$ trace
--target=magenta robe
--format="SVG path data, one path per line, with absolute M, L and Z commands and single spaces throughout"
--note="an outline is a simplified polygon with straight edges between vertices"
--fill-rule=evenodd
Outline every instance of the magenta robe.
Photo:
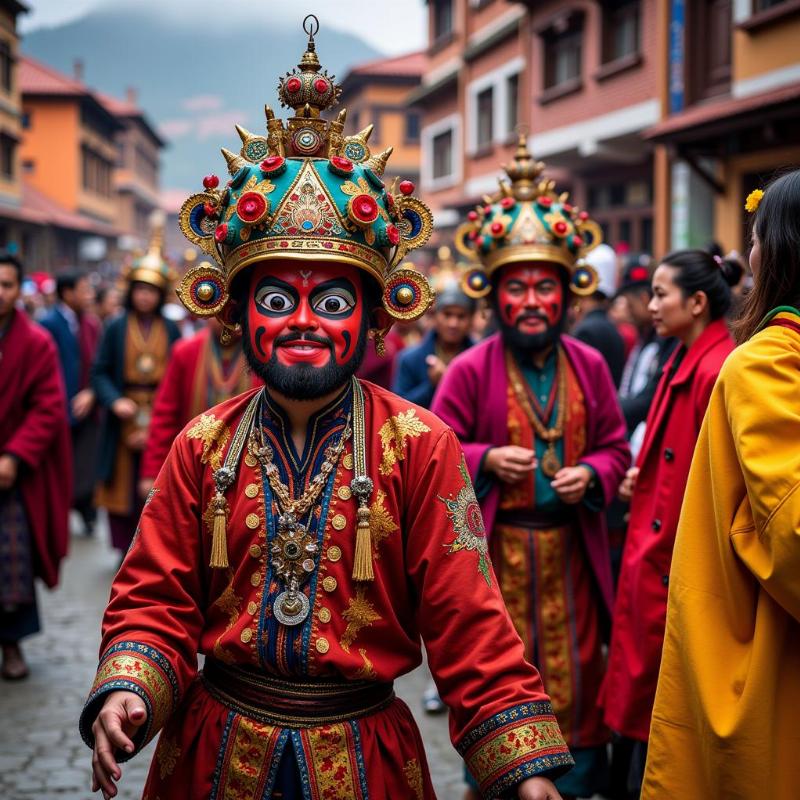
M 65 390 L 55 343 L 47 331 L 20 311 L 16 310 L 0 346 L 3 380 L 0 392 L 0 452 L 12 454 L 20 460 L 18 483 L 33 539 L 35 574 L 51 588 L 57 585 L 60 561 L 66 555 L 68 544 L 68 517 L 72 494 L 72 460 Z
M 500 334 L 495 334 L 453 360 L 435 394 L 431 410 L 454 429 L 462 445 L 472 480 L 476 480 L 486 449 L 508 445 L 507 377 L 503 342 Z M 611 376 L 603 357 L 594 349 L 568 336 L 562 336 L 561 341 L 566 355 L 576 374 L 587 403 L 587 439 L 585 452 L 580 461 L 593 467 L 602 488 L 606 505 L 611 502 L 630 462 L 630 453 L 625 434 L 626 429 Z M 605 513 L 591 511 L 583 504 L 577 508 L 586 553 L 608 612 L 613 609 L 613 587 Z M 496 482 L 480 502 L 487 531 L 492 531 L 500 497 L 500 485 Z

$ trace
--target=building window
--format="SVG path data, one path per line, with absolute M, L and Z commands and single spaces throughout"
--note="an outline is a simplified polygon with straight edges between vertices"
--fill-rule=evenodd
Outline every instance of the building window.
M 435 180 L 449 177 L 453 172 L 453 130 L 447 130 L 435 136 L 432 143 L 433 157 L 433 165 L 432 178 Z
M 519 121 L 519 72 L 509 76 L 506 80 L 506 132 L 510 134 L 516 131 Z
M 406 143 L 415 143 L 419 142 L 420 136 L 420 115 L 416 112 L 407 112 L 405 119 L 405 139 Z
M 13 84 L 13 71 L 14 59 L 11 52 L 11 48 L 8 41 L 0 41 L 0 83 L 7 94 L 12 92 Z
M 23 130 L 29 130 L 31 127 L 31 111 L 24 111 L 21 115 L 21 126 Z
M 603 4 L 603 40 L 602 53 L 603 63 L 610 63 L 639 53 L 640 25 L 640 0 L 607 0 Z
M 491 144 L 493 140 L 494 91 L 491 86 L 477 94 L 477 131 L 476 144 L 478 148 L 485 147 Z
M 22 173 L 30 175 L 35 172 L 35 161 L 28 159 L 22 161 Z
M 754 0 L 753 5 L 753 9 L 754 13 L 765 11 L 784 4 L 791 1 L 789 0 Z
M 0 176 L 8 181 L 14 179 L 14 165 L 16 145 L 16 140 L 5 134 L 0 134 Z
M 544 46 L 544 89 L 550 89 L 563 86 L 578 81 L 581 76 L 582 46 L 583 32 L 583 14 L 576 14 L 543 32 Z
M 112 164 L 85 145 L 82 148 L 82 186 L 84 190 L 105 197 L 111 197 L 111 184 Z
M 449 37 L 453 31 L 453 5 L 452 0 L 433 0 L 433 25 L 434 41 Z

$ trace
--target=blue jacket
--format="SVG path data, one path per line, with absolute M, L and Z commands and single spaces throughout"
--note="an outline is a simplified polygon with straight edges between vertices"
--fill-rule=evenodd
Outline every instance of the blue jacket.
M 427 357 L 435 354 L 436 344 L 436 334 L 434 330 L 430 330 L 418 345 L 404 349 L 399 354 L 397 358 L 394 383 L 392 388 L 393 392 L 412 402 L 428 409 L 432 402 L 436 387 L 429 381 L 428 372 Z M 472 339 L 467 339 L 464 350 L 473 345 Z
M 54 339 L 58 351 L 68 399 L 72 398 L 78 393 L 80 386 L 81 363 L 80 346 L 78 338 L 71 330 L 67 319 L 57 305 L 48 310 L 39 321 L 41 325 L 47 329 Z

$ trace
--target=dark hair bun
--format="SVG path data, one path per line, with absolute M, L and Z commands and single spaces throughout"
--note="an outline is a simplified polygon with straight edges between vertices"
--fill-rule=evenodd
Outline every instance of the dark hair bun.
M 732 287 L 738 285 L 744 275 L 745 269 L 740 257 L 729 256 L 721 260 L 719 267 L 723 277 L 728 285 Z

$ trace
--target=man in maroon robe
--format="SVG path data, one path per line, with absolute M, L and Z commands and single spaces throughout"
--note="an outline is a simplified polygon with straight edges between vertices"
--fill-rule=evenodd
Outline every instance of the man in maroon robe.
M 598 227 L 556 192 L 553 182 L 540 176 L 544 165 L 531 159 L 523 137 L 498 196 L 471 213 L 469 220 L 457 233 L 457 245 L 476 254 L 484 266 L 466 275 L 466 289 L 490 295 L 501 331 L 454 359 L 434 396 L 432 410 L 454 429 L 462 444 L 490 537 L 492 561 L 507 608 L 525 646 L 526 658 L 540 670 L 577 768 L 556 782 L 564 798 L 591 796 L 604 788 L 608 770 L 606 747 L 609 736 L 596 702 L 604 670 L 603 640 L 612 604 L 612 581 L 604 513 L 630 460 L 623 419 L 609 369 L 598 351 L 562 333 L 570 293 L 588 295 L 595 291 L 598 276 L 581 258 L 602 238 Z
M 59 564 L 66 553 L 68 540 L 68 515 L 72 491 L 72 469 L 66 396 L 55 344 L 49 334 L 15 307 L 21 288 L 22 266 L 14 257 L 0 253 L 0 368 L 3 374 L 3 387 L 0 393 L 0 644 L 2 648 L 2 677 L 9 680 L 23 678 L 29 673 L 19 645 L 22 638 L 40 630 L 33 581 L 38 576 L 51 588 L 57 584 Z

